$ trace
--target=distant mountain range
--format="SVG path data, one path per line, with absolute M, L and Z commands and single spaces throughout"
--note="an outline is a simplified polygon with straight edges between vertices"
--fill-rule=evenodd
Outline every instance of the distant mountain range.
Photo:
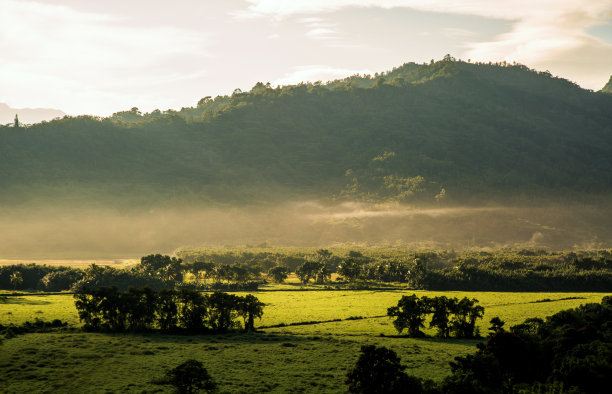
M 32 108 L 12 108 L 4 103 L 0 103 L 0 124 L 14 124 L 15 115 L 18 115 L 19 121 L 24 124 L 30 124 L 39 123 L 43 121 L 49 121 L 56 118 L 60 118 L 66 115 L 64 112 L 54 109 Z
M 249 202 L 277 199 L 397 199 L 405 202 L 418 197 L 431 201 L 437 196 L 453 201 L 546 198 L 575 198 L 612 193 L 612 95 L 583 89 L 570 81 L 514 64 L 472 64 L 448 58 L 428 64 L 408 63 L 381 74 L 351 77 L 327 83 L 307 83 L 277 88 L 259 82 L 248 93 L 237 90 L 230 96 L 204 97 L 196 107 L 142 114 L 136 107 L 104 119 L 83 116 L 65 118 L 17 130 L 12 127 L 0 127 L 0 201 L 6 204 L 38 199 L 98 202 L 188 201 Z

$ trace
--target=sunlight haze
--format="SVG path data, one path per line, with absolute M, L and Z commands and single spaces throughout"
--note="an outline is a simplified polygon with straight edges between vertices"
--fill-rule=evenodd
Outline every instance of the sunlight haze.
M 427 62 L 440 59 L 447 53 L 464 60 L 517 62 L 570 80 L 587 89 L 601 90 L 612 72 L 612 0 L 515 1 L 490 1 L 478 0 L 449 2 L 440 0 L 332 1 L 231 0 L 221 2 L 178 0 L 173 2 L 54 0 L 0 0 L 0 102 L 15 108 L 28 107 L 56 108 L 72 115 L 89 114 L 106 116 L 136 106 L 143 111 L 194 106 L 201 97 L 231 94 L 236 87 L 247 91 L 257 82 L 270 82 L 273 86 L 342 78 L 356 73 L 369 74 L 386 71 L 407 62 Z

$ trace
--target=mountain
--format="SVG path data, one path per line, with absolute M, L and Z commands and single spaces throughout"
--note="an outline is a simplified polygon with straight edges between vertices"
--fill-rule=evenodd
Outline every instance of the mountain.
M 601 89 L 601 92 L 608 93 L 612 93 L 612 75 L 609 80 L 605 86 Z
M 567 80 L 514 64 L 472 64 L 448 58 L 429 64 L 408 63 L 382 74 L 351 77 L 326 84 L 310 83 L 275 88 L 259 82 L 249 92 L 235 91 L 231 96 L 205 97 L 196 107 L 143 114 L 136 108 L 102 119 L 87 117 L 69 117 L 25 128 L 0 127 L 0 201 L 7 205 L 35 201 L 58 201 L 132 204 L 183 202 L 243 203 L 279 199 L 394 199 L 404 201 L 421 198 L 430 201 L 442 194 L 448 200 L 462 202 L 541 198 L 572 199 L 612 193 L 612 95 L 585 90 Z
M 0 124 L 14 124 L 15 115 L 18 115 L 19 121 L 24 124 L 30 124 L 39 123 L 43 121 L 48 121 L 56 118 L 60 118 L 66 115 L 64 112 L 55 109 L 31 108 L 20 108 L 22 109 L 12 108 L 4 103 L 0 103 Z

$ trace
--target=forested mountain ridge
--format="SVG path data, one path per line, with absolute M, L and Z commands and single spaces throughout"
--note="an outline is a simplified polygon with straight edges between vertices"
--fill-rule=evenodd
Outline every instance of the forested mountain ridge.
M 325 84 L 311 83 L 275 88 L 260 82 L 248 92 L 235 91 L 231 96 L 201 99 L 196 107 L 142 114 L 136 108 L 102 119 L 90 117 L 69 117 L 24 128 L 0 127 L 0 200 L 6 204 L 46 198 L 133 201 L 185 200 L 250 202 L 275 198 L 298 198 L 363 197 L 369 190 L 355 196 L 345 192 L 356 185 L 413 193 L 431 201 L 444 188 L 448 198 L 460 201 L 470 198 L 499 198 L 527 196 L 578 196 L 586 194 L 606 194 L 612 191 L 612 95 L 584 90 L 569 81 L 519 65 L 466 63 L 449 58 L 423 65 L 410 63 L 376 76 L 354 76 Z M 411 183 L 418 175 L 424 178 L 418 185 Z

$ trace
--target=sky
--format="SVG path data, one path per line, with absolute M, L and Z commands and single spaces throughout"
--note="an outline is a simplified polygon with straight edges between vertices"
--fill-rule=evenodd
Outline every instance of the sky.
M 440 59 L 447 54 L 463 60 L 517 62 L 570 80 L 587 89 L 600 90 L 612 75 L 612 0 L 220 0 L 175 0 L 171 1 L 125 0 L 0 0 L 0 101 L 16 108 L 32 107 L 60 109 L 71 115 L 87 114 L 105 116 L 135 107 L 144 112 L 193 106 L 203 97 L 230 94 L 237 88 L 248 90 L 258 82 L 270 82 L 273 86 L 320 80 L 327 81 L 355 74 L 371 74 L 388 70 L 407 62 L 422 63 Z

